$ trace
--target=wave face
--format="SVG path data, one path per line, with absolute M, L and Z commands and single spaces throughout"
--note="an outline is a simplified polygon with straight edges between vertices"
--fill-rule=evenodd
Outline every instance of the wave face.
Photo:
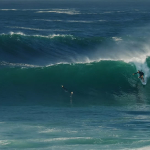
M 61 64 L 45 67 L 22 67 L 18 66 L 6 67 L 5 66 L 1 67 L 0 84 L 1 82 L 1 105 L 30 105 L 34 104 L 51 105 L 69 105 L 71 100 L 74 105 L 78 105 L 82 106 L 87 105 L 115 105 L 145 102 L 149 102 L 149 83 L 143 87 L 137 76 L 133 76 L 132 73 L 135 72 L 135 65 L 131 64 L 120 61 L 103 61 L 99 62 L 84 64 Z M 60 87 L 63 84 L 67 91 Z M 73 94 L 72 98 L 70 98 L 70 94 L 73 90 Z

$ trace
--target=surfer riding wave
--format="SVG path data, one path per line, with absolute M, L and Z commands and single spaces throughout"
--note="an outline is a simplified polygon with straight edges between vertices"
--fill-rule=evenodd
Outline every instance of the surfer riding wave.
M 133 74 L 133 75 L 138 74 L 139 74 L 139 75 L 138 79 L 139 77 L 144 83 L 144 73 L 143 72 L 138 70 L 138 72 L 134 73 Z

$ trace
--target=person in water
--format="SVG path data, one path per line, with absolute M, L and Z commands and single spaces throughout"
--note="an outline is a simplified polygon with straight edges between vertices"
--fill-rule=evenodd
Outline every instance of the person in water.
M 63 91 L 70 93 L 70 104 L 72 104 L 72 100 L 73 92 L 71 92 L 62 85 L 61 87 L 63 87 L 61 88 L 65 90 Z
M 144 83 L 144 76 L 143 78 L 144 74 L 143 72 L 138 70 L 139 71 L 135 73 L 132 75 L 139 74 L 139 75 L 138 79 L 139 77 Z
M 71 94 L 71 98 L 73 94 L 74 93 L 67 90 L 69 89 L 67 89 L 62 85 L 61 87 L 63 88 L 65 92 L 67 92 Z

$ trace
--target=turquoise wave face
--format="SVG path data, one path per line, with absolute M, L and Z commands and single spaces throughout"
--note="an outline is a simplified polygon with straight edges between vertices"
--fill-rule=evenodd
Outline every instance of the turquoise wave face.
M 149 102 L 149 81 L 144 88 L 140 81 L 137 77 L 132 75 L 136 70 L 135 65 L 131 64 L 120 61 L 101 61 L 101 62 L 85 64 L 62 64 L 45 67 L 14 67 L 16 66 L 8 67 L 2 67 L 0 77 L 1 89 L 1 104 L 8 105 L 30 105 L 34 104 L 41 105 L 68 105 L 72 100 L 74 105 L 106 105 L 114 105 L 123 104 L 137 103 L 141 101 Z M 63 84 L 64 88 L 61 88 Z M 73 95 L 70 93 L 73 92 Z

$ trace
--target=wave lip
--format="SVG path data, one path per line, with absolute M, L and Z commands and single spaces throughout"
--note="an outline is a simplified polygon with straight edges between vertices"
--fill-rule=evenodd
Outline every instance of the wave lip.
M 8 67 L 22 67 L 23 68 L 23 67 L 26 67 L 26 68 L 36 68 L 36 67 L 42 67 L 42 66 L 38 66 L 39 65 L 25 64 L 25 63 L 10 63 L 10 62 L 5 62 L 5 61 L 0 62 L 0 66 L 8 66 Z M 43 67 L 45 67 L 43 66 Z
M 11 35 L 11 36 L 15 35 L 13 36 L 18 35 L 29 37 L 38 37 L 45 38 L 49 38 L 52 39 L 50 38 L 60 37 L 64 38 L 67 37 L 72 37 L 70 38 L 75 39 L 72 35 L 66 34 L 53 34 L 45 36 L 43 35 L 31 35 L 25 34 L 22 32 L 10 32 L 9 34 L 5 34 L 5 33 L 0 34 L 2 36 L 8 36 Z M 31 28 L 25 28 L 28 29 L 33 29 Z M 19 28 L 23 28 L 25 27 L 21 27 Z

